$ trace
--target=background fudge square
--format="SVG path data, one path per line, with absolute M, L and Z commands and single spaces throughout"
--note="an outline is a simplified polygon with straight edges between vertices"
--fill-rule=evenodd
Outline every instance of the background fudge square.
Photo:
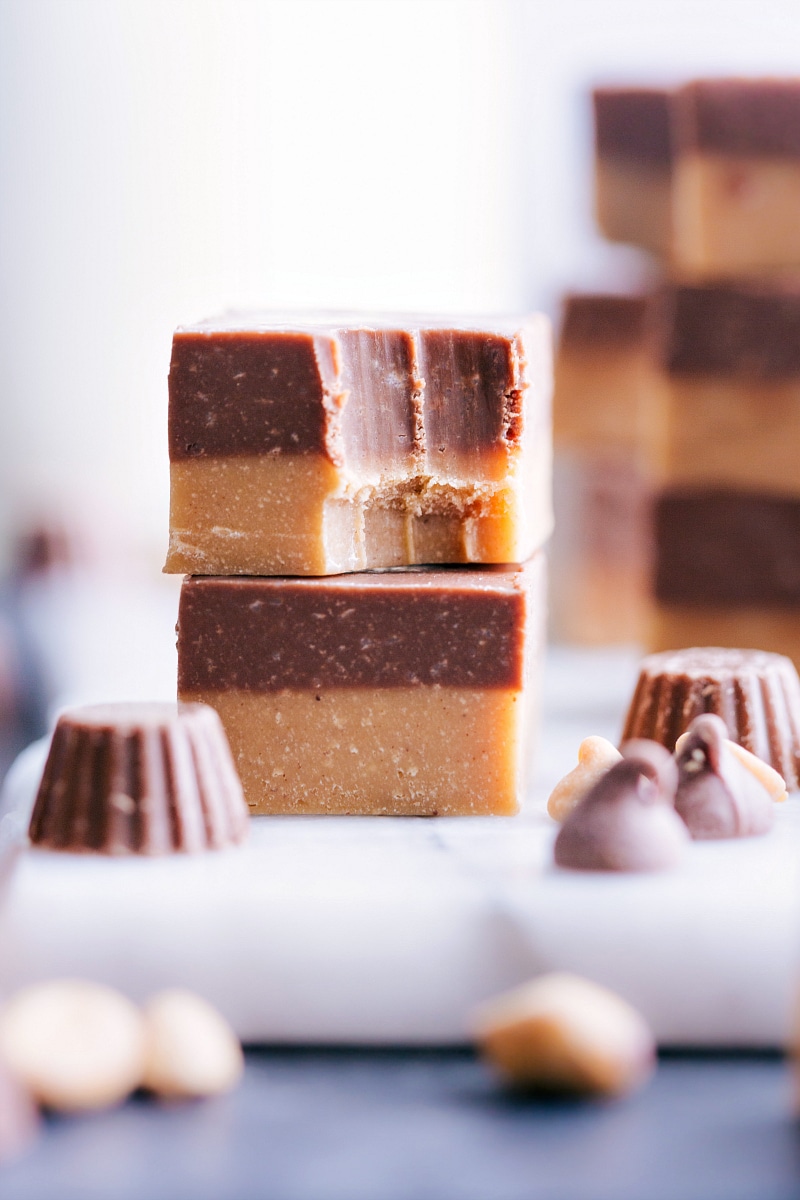
M 212 704 L 223 720 L 251 812 L 404 815 L 513 814 L 527 789 L 531 739 L 535 728 L 536 682 L 543 652 L 545 605 L 545 560 L 541 553 L 522 565 L 490 568 L 423 568 L 317 578 L 189 577 L 183 583 L 178 624 L 179 699 Z
M 198 574 L 319 575 L 420 563 L 523 561 L 541 547 L 551 531 L 550 330 L 546 318 L 447 323 L 385 318 L 302 319 L 287 326 L 266 314 L 233 315 L 176 332 L 169 378 L 170 540 L 166 571 Z

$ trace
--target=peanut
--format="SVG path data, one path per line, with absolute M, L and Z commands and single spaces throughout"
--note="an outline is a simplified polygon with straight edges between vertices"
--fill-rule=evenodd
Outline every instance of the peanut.
M 581 742 L 578 753 L 578 764 L 554 788 L 548 800 L 547 811 L 552 818 L 561 823 L 608 770 L 621 760 L 622 756 L 609 740 L 593 734 Z
M 539 978 L 489 1002 L 474 1017 L 474 1030 L 479 1049 L 489 1064 L 512 1086 L 598 1095 L 621 1095 L 643 1084 L 655 1067 L 655 1041 L 649 1028 L 638 1012 L 613 992 L 580 977 L 564 973 L 556 973 Z
M 215 1095 L 232 1089 L 242 1076 L 243 1056 L 239 1042 L 223 1017 L 207 1002 L 192 992 L 180 989 L 169 989 L 154 996 L 145 1007 L 146 1036 L 145 1086 L 165 1098 L 191 1098 Z

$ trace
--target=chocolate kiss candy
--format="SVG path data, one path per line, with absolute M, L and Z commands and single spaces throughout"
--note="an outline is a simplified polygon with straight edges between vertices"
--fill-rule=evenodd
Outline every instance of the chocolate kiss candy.
M 559 866 L 582 870 L 643 871 L 668 869 L 678 862 L 688 840 L 686 829 L 671 803 L 675 780 L 674 769 L 665 761 L 671 757 L 663 748 L 646 742 L 624 744 L 622 751 L 625 757 L 605 774 L 566 819 L 555 842 L 555 861 Z
M 662 744 L 646 739 L 632 739 L 622 743 L 620 751 L 624 759 L 636 761 L 643 773 L 649 777 L 657 786 L 660 798 L 673 805 L 678 783 L 678 772 L 674 757 Z
M 753 836 L 766 833 L 772 827 L 775 817 L 774 803 L 768 791 L 758 779 L 737 757 L 728 744 L 726 724 L 714 714 L 703 714 L 692 722 L 677 758 L 679 777 L 676 807 L 694 839 L 708 839 Z

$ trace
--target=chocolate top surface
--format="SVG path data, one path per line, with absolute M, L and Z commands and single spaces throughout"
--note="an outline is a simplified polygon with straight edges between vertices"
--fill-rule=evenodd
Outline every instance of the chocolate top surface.
M 447 686 L 522 688 L 529 591 L 543 571 L 541 555 L 525 566 L 475 570 L 430 568 L 399 572 L 379 572 L 322 579 L 187 577 L 182 588 L 178 626 L 179 694 L 236 688 L 255 691 L 274 691 L 286 688 Z
M 691 680 L 713 679 L 717 681 L 729 680 L 746 672 L 762 673 L 777 668 L 794 670 L 791 660 L 785 656 L 763 650 L 719 647 L 695 647 L 662 652 L 646 656 L 641 663 L 641 671 L 655 676 L 668 675 L 679 675 Z
M 736 376 L 762 381 L 776 380 L 800 375 L 800 278 L 778 282 L 742 281 L 695 286 L 667 287 L 657 299 L 655 310 L 661 341 L 661 357 L 667 371 L 677 376 L 702 374 Z
M 573 349 L 586 345 L 596 349 L 606 347 L 614 349 L 638 344 L 643 340 L 645 333 L 648 298 L 640 295 L 590 294 L 572 294 L 564 299 L 561 335 L 561 345 Z
M 603 87 L 593 90 L 596 152 L 598 156 L 622 159 L 654 166 L 668 167 L 673 159 L 670 108 L 672 94 L 668 89 L 637 87 Z
M 800 158 L 800 78 L 735 79 L 699 80 L 678 91 L 676 102 L 677 134 L 681 148 L 692 148 L 728 156 Z
M 171 460 L 274 453 L 320 453 L 339 465 L 344 459 L 385 469 L 443 450 L 451 453 L 513 447 L 521 434 L 522 396 L 528 385 L 526 341 L 542 354 L 542 318 L 497 318 L 453 320 L 339 315 L 280 320 L 269 314 L 230 314 L 178 330 L 174 335 L 170 373 L 169 447 Z
M 701 603 L 779 605 L 800 603 L 800 498 L 721 489 L 699 490 L 689 489 L 664 492 L 655 501 L 654 515 L 656 566 L 655 593 L 659 600 L 677 603 Z
M 197 704 L 181 704 L 165 702 L 118 702 L 68 708 L 59 715 L 59 722 L 77 727 L 98 730 L 117 730 L 121 733 L 129 733 L 137 730 L 158 729 L 173 725 L 183 719 L 195 716 L 203 711 L 203 707 Z

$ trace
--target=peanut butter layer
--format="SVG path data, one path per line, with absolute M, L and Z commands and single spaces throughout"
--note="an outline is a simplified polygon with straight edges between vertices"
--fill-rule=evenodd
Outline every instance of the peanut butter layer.
M 517 811 L 524 782 L 524 756 L 528 752 L 532 714 L 518 690 L 420 686 L 408 688 L 327 688 L 258 693 L 238 689 L 181 693 L 214 706 L 222 719 L 252 813 L 295 814 L 427 816 L 444 815 L 511 815 Z
M 757 155 L 750 156 L 691 151 L 680 156 L 674 170 L 672 206 L 673 224 L 672 261 L 678 270 L 687 275 L 738 275 L 757 272 L 779 272 L 800 267 L 800 232 L 796 215 L 800 204 L 800 159 Z
M 524 473 L 505 484 L 439 481 L 432 477 L 412 476 L 403 481 L 369 483 L 350 493 L 342 489 L 342 475 L 326 456 L 319 454 L 212 457 L 171 462 L 170 541 L 166 570 L 199 574 L 277 574 L 322 575 L 375 568 L 432 563 L 497 563 L 522 561 L 547 540 L 552 526 L 550 491 L 550 442 L 543 434 L 532 443 Z
M 670 488 L 710 488 L 800 496 L 800 377 L 758 383 L 749 380 L 688 375 L 669 379 L 669 402 L 664 411 L 665 428 L 660 453 L 660 476 Z
M 655 596 L 661 601 L 680 604 L 703 604 L 739 606 L 782 606 L 800 603 L 800 498 L 718 490 L 666 492 L 657 497 L 655 508 L 655 535 L 656 555 Z
M 468 813 L 514 812 L 524 789 L 533 689 L 542 646 L 544 613 L 544 559 L 540 554 L 523 566 L 481 569 L 433 568 L 309 579 L 193 577 L 183 581 L 178 624 L 178 689 L 181 700 L 203 695 L 222 717 L 252 810 L 257 812 Z
M 213 574 L 332 573 L 363 568 L 412 564 L 424 553 L 430 561 L 522 561 L 549 536 L 550 360 L 545 318 L 480 325 L 327 321 L 287 327 L 255 316 L 210 322 L 175 333 L 170 378 L 171 535 L 166 570 Z
M 638 162 L 622 158 L 599 158 L 595 164 L 594 185 L 594 207 L 597 224 L 602 234 L 611 241 L 639 246 L 660 258 L 666 257 L 670 250 L 672 235 L 672 169 L 656 163 Z

